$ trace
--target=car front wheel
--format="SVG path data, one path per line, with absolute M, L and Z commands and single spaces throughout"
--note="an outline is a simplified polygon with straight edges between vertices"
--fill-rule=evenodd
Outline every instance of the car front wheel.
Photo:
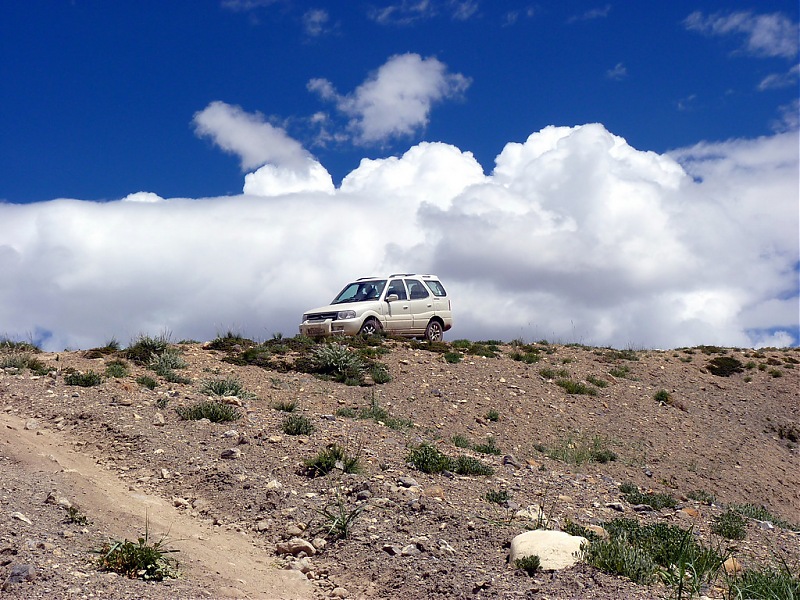
M 366 320 L 359 331 L 359 334 L 363 336 L 377 335 L 381 333 L 381 328 L 380 323 L 376 320 L 371 318 Z
M 440 323 L 435 320 L 431 320 L 428 324 L 425 331 L 425 339 L 431 342 L 437 342 L 442 341 L 443 333 L 442 327 Z

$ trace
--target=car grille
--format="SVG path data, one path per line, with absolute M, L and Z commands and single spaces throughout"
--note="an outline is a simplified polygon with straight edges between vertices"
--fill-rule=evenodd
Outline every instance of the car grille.
M 308 322 L 322 322 L 328 319 L 332 320 L 336 320 L 337 312 L 327 312 L 323 313 L 309 314 L 308 317 Z

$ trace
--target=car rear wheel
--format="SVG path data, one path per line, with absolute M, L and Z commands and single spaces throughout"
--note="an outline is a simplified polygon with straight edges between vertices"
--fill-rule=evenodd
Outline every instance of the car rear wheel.
M 431 320 L 428 324 L 425 331 L 425 339 L 431 342 L 438 342 L 442 341 L 443 334 L 443 330 L 440 322 L 435 320 Z
M 359 334 L 363 336 L 378 335 L 382 329 L 380 324 L 375 318 L 371 318 L 366 320 L 359 331 Z

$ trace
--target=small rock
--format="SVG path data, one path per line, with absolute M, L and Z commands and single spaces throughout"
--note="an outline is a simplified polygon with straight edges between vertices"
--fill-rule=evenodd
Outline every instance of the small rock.
M 291 538 L 298 537 L 303 534 L 303 529 L 296 524 L 292 524 L 287 527 L 285 532 L 287 537 Z
M 517 559 L 533 555 L 539 556 L 542 570 L 557 570 L 570 567 L 577 563 L 581 545 L 587 542 L 586 538 L 579 536 L 573 536 L 565 532 L 546 530 L 533 530 L 517 535 L 511 542 L 509 562 L 512 566 Z
M 503 457 L 503 464 L 511 466 L 515 468 L 521 468 L 522 464 L 512 455 L 508 454 Z
M 220 456 L 224 459 L 229 459 L 231 460 L 240 458 L 242 456 L 242 452 L 237 448 L 230 448 L 223 451 Z
M 282 436 L 271 436 L 268 438 L 268 442 L 271 443 L 280 443 L 282 440 Z
M 687 516 L 692 518 L 696 518 L 700 517 L 701 513 L 698 509 L 691 507 L 684 507 L 679 511 Z
M 392 544 L 383 544 L 382 550 L 391 556 L 399 556 L 403 550 L 400 546 Z
M 275 491 L 280 490 L 283 486 L 280 482 L 274 479 L 273 479 L 266 484 L 265 489 L 268 491 Z
M 427 487 L 423 490 L 423 494 L 428 497 L 435 498 L 442 500 L 444 499 L 445 495 L 444 489 L 441 486 L 435 485 Z
M 633 505 L 632 508 L 635 512 L 653 512 L 654 510 L 650 505 L 646 504 L 636 504 L 638 505 Z
M 305 557 L 292 561 L 286 565 L 286 569 L 296 570 L 306 574 L 313 570 L 313 566 L 310 559 L 308 557 Z
M 372 497 L 372 493 L 368 490 L 362 490 L 360 491 L 359 491 L 356 497 L 358 501 L 364 501 L 369 499 Z
M 11 571 L 7 579 L 7 583 L 12 584 L 17 584 L 34 581 L 36 577 L 36 571 L 35 567 L 29 564 L 16 564 L 12 566 Z
M 167 479 L 171 478 L 171 474 L 168 469 L 164 468 L 162 468 L 160 472 L 161 478 L 163 479 Z
M 290 554 L 294 556 L 297 556 L 304 552 L 307 557 L 316 554 L 316 550 L 312 544 L 303 538 L 294 537 L 286 542 L 277 545 L 277 550 L 279 554 Z
M 223 435 L 223 437 L 228 438 L 238 437 L 238 432 L 235 430 L 227 430 Z
M 27 524 L 31 525 L 33 524 L 31 520 L 23 514 L 20 512 L 12 512 L 10 515 L 11 517 L 24 522 Z
M 599 525 L 590 524 L 585 526 L 585 529 L 593 533 L 602 539 L 608 539 L 609 535 L 608 531 Z
M 624 506 L 622 503 L 618 502 L 610 502 L 605 504 L 606 507 L 619 512 L 624 512 L 625 510 Z
M 416 544 L 409 544 L 402 548 L 401 553 L 402 556 L 412 556 L 420 554 L 420 551 Z
M 153 425 L 156 426 L 164 426 L 165 424 L 165 419 L 162 413 L 158 412 L 154 415 L 153 421 Z
M 262 532 L 267 531 L 271 528 L 271 524 L 269 521 L 265 520 L 261 520 L 256 523 L 255 526 L 256 531 Z
M 349 595 L 348 589 L 341 587 L 335 587 L 331 593 L 332 597 L 344 599 Z
M 411 477 L 402 477 L 398 479 L 398 483 L 402 486 L 406 488 L 415 487 L 419 487 L 419 483 L 415 479 Z
M 318 552 L 322 550 L 327 546 L 327 542 L 324 538 L 318 537 L 317 537 L 312 540 L 312 544 Z
M 31 418 L 26 421 L 24 428 L 26 430 L 35 430 L 39 428 L 39 423 L 37 419 Z
M 723 563 L 723 567 L 725 571 L 728 575 L 734 575 L 742 571 L 742 567 L 738 560 L 735 557 L 731 556 Z

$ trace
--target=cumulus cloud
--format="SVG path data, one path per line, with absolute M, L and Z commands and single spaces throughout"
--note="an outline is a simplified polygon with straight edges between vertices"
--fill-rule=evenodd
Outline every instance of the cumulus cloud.
M 213 142 L 223 150 L 239 156 L 243 170 L 249 170 L 268 163 L 273 163 L 281 167 L 304 167 L 310 155 L 297 140 L 290 137 L 283 129 L 267 123 L 262 115 L 245 112 L 242 108 L 216 100 L 194 115 L 193 122 L 197 135 L 211 138 Z
M 170 330 L 175 338 L 209 339 L 231 327 L 261 340 L 276 332 L 294 334 L 302 311 L 325 303 L 351 278 L 396 270 L 439 273 L 449 290 L 456 318 L 452 337 L 574 341 L 621 347 L 668 347 L 699 344 L 748 346 L 798 343 L 798 131 L 756 139 L 698 144 L 666 155 L 638 150 L 597 123 L 575 127 L 548 127 L 502 149 L 488 175 L 471 154 L 444 143 L 420 143 L 398 157 L 364 161 L 336 188 L 260 196 L 257 187 L 242 196 L 170 200 L 137 192 L 122 201 L 101 203 L 61 199 L 27 205 L 0 204 L 0 321 L 10 334 L 34 337 L 50 350 L 101 345 L 113 336 L 123 342 L 139 333 Z M 272 178 L 291 178 L 294 169 L 272 164 Z
M 313 37 L 317 37 L 325 33 L 329 30 L 329 15 L 327 11 L 323 9 L 310 9 L 304 13 L 302 18 L 304 29 L 307 35 Z
M 424 58 L 417 54 L 406 54 L 393 56 L 352 93 L 340 95 L 330 81 L 320 78 L 309 80 L 308 89 L 318 94 L 322 99 L 335 102 L 337 109 L 349 118 L 349 128 L 357 143 L 370 144 L 382 142 L 391 138 L 409 136 L 427 125 L 430 113 L 434 104 L 448 98 L 456 97 L 465 91 L 471 83 L 470 79 L 461 74 L 448 72 L 446 65 L 434 57 Z
M 768 75 L 760 82 L 758 87 L 759 91 L 763 91 L 771 89 L 777 89 L 796 86 L 798 81 L 798 75 L 800 75 L 800 65 L 795 64 L 786 73 L 776 73 Z
M 798 25 L 781 13 L 763 14 L 754 14 L 748 11 L 740 11 L 727 14 L 717 13 L 706 16 L 700 11 L 694 11 L 683 21 L 687 29 L 716 36 L 736 35 L 743 36 L 745 40 L 744 50 L 756 56 L 794 58 L 798 53 Z

